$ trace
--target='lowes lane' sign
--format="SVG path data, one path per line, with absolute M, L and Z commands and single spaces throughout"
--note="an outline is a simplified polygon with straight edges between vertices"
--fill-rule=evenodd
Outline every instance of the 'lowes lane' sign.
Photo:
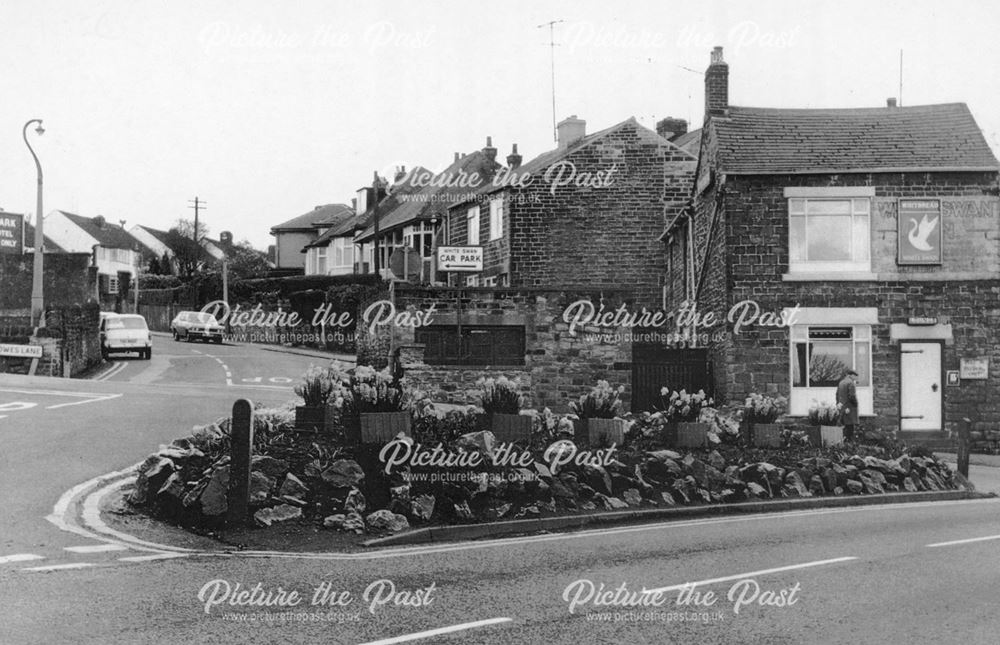
M 0 344 L 0 356 L 26 358 L 41 358 L 43 354 L 41 345 L 27 345 L 5 344 Z
M 0 212 L 0 254 L 22 254 L 24 243 L 24 215 Z

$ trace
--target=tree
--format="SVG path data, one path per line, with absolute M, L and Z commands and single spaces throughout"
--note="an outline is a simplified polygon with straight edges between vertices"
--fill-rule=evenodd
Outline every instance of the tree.
M 181 276 L 189 278 L 202 271 L 215 260 L 202 246 L 199 241 L 206 236 L 207 228 L 199 222 L 197 240 L 196 242 L 194 232 L 194 224 L 188 220 L 180 219 L 175 226 L 168 231 L 165 242 L 173 251 L 178 267 L 178 271 Z
M 270 269 L 265 253 L 253 248 L 249 241 L 245 240 L 226 248 L 229 277 L 231 281 L 266 277 Z

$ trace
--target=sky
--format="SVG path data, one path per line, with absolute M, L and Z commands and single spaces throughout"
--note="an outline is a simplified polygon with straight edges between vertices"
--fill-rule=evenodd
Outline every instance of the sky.
M 23 124 L 34 117 L 44 119 L 45 135 L 28 134 L 44 170 L 44 211 L 61 210 L 168 230 L 180 218 L 192 219 L 195 196 L 207 204 L 200 217 L 214 238 L 224 229 L 262 249 L 273 241 L 269 228 L 324 203 L 347 203 L 376 170 L 386 177 L 398 166 L 444 169 L 455 155 L 482 148 L 490 135 L 502 160 L 515 142 L 526 161 L 554 147 L 550 55 L 554 53 L 556 117 L 578 115 L 592 132 L 634 117 L 650 129 L 664 116 L 684 117 L 699 127 L 703 117 L 703 76 L 713 46 L 721 45 L 730 68 L 730 102 L 735 105 L 775 107 L 878 107 L 900 94 L 900 54 L 903 50 L 901 105 L 967 102 L 995 153 L 1000 157 L 1000 13 L 991 1 L 761 1 L 635 0 L 625 3 L 598 1 L 508 0 L 500 2 L 300 0 L 296 2 L 151 0 L 3 0 L 0 11 L 3 99 L 0 103 L 0 207 L 9 212 L 35 212 L 35 167 L 22 138 Z M 554 20 L 554 49 L 546 22 Z

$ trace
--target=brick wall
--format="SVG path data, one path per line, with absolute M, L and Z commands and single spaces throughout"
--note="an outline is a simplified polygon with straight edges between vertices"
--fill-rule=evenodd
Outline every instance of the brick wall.
M 483 201 L 480 211 L 481 240 L 485 248 L 484 276 L 499 273 L 509 266 L 511 286 L 554 287 L 584 284 L 614 290 L 629 286 L 643 305 L 659 306 L 662 299 L 662 277 L 665 264 L 664 244 L 659 240 L 669 212 L 671 218 L 689 195 L 696 159 L 634 122 L 629 122 L 569 154 L 564 160 L 573 164 L 577 178 L 611 172 L 609 186 L 595 187 L 562 186 L 552 191 L 552 182 L 544 180 L 545 169 L 537 171 L 530 186 L 505 188 L 504 239 L 489 243 L 489 204 Z M 451 244 L 467 243 L 466 215 L 469 203 L 451 209 L 449 239 Z M 564 177 L 570 176 L 567 164 Z

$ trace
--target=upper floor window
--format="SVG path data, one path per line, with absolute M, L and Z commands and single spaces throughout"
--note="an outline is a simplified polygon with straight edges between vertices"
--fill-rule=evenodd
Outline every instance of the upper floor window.
M 503 197 L 490 200 L 489 240 L 492 241 L 502 238 L 503 232 Z
M 866 273 L 871 272 L 871 205 L 874 189 L 870 187 L 817 187 L 813 188 L 786 188 L 784 194 L 788 201 L 789 231 L 789 273 L 845 272 Z
M 467 217 L 468 233 L 467 240 L 467 244 L 471 246 L 475 246 L 480 244 L 480 210 L 478 206 L 468 209 Z

